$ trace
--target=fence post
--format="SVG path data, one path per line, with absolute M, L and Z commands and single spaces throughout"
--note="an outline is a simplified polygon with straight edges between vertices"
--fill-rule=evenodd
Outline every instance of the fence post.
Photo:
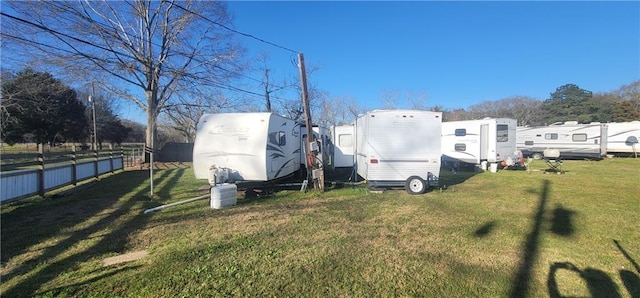
M 45 191 L 45 174 L 44 153 L 44 144 L 38 144 L 38 162 L 39 166 L 38 183 L 39 195 L 43 197 L 44 197 Z
M 124 150 L 121 144 L 120 147 L 120 153 L 121 163 L 122 167 L 121 170 L 124 170 L 125 166 L 124 161 L 125 163 L 124 158 Z
M 99 175 L 98 158 L 98 149 L 96 148 L 94 148 L 94 153 L 93 151 L 94 157 L 94 176 L 96 180 L 99 180 Z
M 114 171 L 113 156 L 113 144 L 110 143 L 109 146 L 109 152 L 110 168 L 110 172 L 112 172 Z
M 75 187 L 77 184 L 77 155 L 76 146 L 75 142 L 72 146 L 72 155 L 71 159 L 72 163 L 72 183 Z

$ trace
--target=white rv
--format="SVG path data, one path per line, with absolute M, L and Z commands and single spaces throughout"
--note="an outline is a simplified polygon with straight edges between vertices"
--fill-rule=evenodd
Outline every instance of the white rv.
M 209 179 L 212 184 L 218 183 L 240 181 L 269 181 L 287 176 L 299 170 L 301 166 L 301 125 L 295 121 L 270 113 L 220 113 L 203 115 L 198 122 L 193 152 L 193 166 L 196 178 L 201 179 Z
M 488 163 L 496 165 L 501 162 L 514 157 L 516 149 L 516 120 L 507 118 L 487 118 L 479 120 L 455 121 L 442 122 L 442 146 L 443 162 L 460 162 L 474 164 L 483 164 Z
M 607 125 L 599 123 L 581 124 L 575 121 L 568 121 L 570 122 L 556 123 L 548 126 L 526 127 L 517 127 L 517 147 L 526 156 L 530 156 L 536 159 L 542 158 L 544 149 L 558 149 L 560 153 L 560 158 L 587 158 L 600 159 L 606 154 L 607 138 Z
M 411 194 L 423 193 L 427 188 L 438 185 L 441 157 L 441 125 L 442 113 L 438 112 L 411 110 L 375 110 L 358 117 L 355 124 L 356 136 L 356 165 L 358 175 L 367 180 L 368 186 L 377 187 L 403 186 Z
M 607 154 L 620 155 L 630 155 L 639 151 L 640 151 L 640 144 L 637 143 L 640 141 L 640 121 L 634 121 L 630 122 L 607 123 L 607 144 L 606 146 Z

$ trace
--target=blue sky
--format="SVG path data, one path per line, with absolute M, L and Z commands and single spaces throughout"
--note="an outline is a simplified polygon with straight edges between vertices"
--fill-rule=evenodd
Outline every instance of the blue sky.
M 640 79 L 640 2 L 372 2 L 350 1 L 292 2 L 254 2 L 237 1 L 228 3 L 229 11 L 235 16 L 234 29 L 303 53 L 307 67 L 315 65 L 319 69 L 310 76 L 311 82 L 334 98 L 350 98 L 369 108 L 383 108 L 385 93 L 426 94 L 426 106 L 440 105 L 449 109 L 466 108 L 479 102 L 521 95 L 545 100 L 559 86 L 572 82 L 592 92 L 607 92 Z M 297 70 L 291 62 L 292 53 L 249 38 L 240 37 L 250 56 L 267 51 L 273 79 L 297 76 Z M 259 72 L 251 77 L 260 78 Z
M 388 94 L 413 95 L 424 99 L 423 106 L 442 106 L 448 109 L 465 108 L 484 101 L 492 101 L 514 96 L 527 96 L 543 100 L 558 87 L 570 82 L 593 92 L 607 92 L 640 79 L 640 1 L 616 2 L 573 1 L 569 2 L 509 2 L 499 1 L 445 2 L 423 1 L 401 2 L 377 1 L 229 1 L 228 10 L 234 16 L 233 29 L 302 53 L 308 69 L 317 68 L 309 77 L 309 82 L 332 98 L 355 101 L 366 110 L 384 108 Z M 299 80 L 298 70 L 295 64 L 296 54 L 244 36 L 236 35 L 237 40 L 247 49 L 247 60 L 266 52 L 269 56 L 270 80 L 277 85 L 284 79 Z M 255 80 L 243 79 L 229 84 L 259 94 L 263 92 L 261 71 L 245 74 Z M 120 112 L 120 117 L 146 123 L 144 113 L 132 105 L 124 104 Z M 262 96 L 235 92 L 232 96 L 255 102 L 256 106 L 263 106 Z M 297 90 L 285 89 L 272 95 L 282 98 L 295 99 Z M 398 108 L 406 108 L 407 102 L 400 101 Z

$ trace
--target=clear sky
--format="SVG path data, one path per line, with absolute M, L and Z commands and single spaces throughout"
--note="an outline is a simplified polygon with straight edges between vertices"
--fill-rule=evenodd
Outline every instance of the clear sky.
M 607 92 L 640 79 L 640 2 L 389 2 L 385 1 L 255 2 L 233 1 L 228 3 L 229 10 L 234 16 L 234 29 L 305 54 L 306 67 L 318 67 L 309 80 L 331 97 L 350 98 L 369 108 L 383 108 L 384 94 L 393 93 L 426 94 L 426 106 L 441 105 L 448 109 L 468 107 L 479 102 L 521 95 L 544 100 L 559 86 L 570 83 L 594 92 Z M 272 70 L 272 79 L 297 76 L 297 70 L 291 61 L 295 54 L 250 38 L 240 37 L 250 56 L 265 51 L 269 53 L 269 66 Z M 247 87 L 261 93 L 260 86 Z M 260 78 L 259 72 L 251 77 Z
M 442 106 L 448 109 L 465 108 L 484 101 L 492 101 L 514 96 L 527 96 L 543 100 L 558 87 L 570 82 L 592 92 L 607 92 L 640 79 L 640 1 L 614 2 L 597 2 L 581 1 L 559 2 L 522 1 L 458 2 L 414 1 L 410 2 L 381 1 L 229 1 L 228 10 L 234 16 L 233 29 L 293 50 L 289 51 L 237 34 L 236 38 L 247 50 L 247 59 L 267 52 L 271 83 L 280 84 L 283 79 L 300 80 L 295 62 L 297 52 L 303 52 L 308 70 L 318 68 L 309 75 L 309 82 L 332 98 L 339 98 L 357 102 L 366 109 L 383 109 L 388 94 L 414 95 L 425 99 L 424 106 Z M 237 92 L 230 95 L 263 105 L 262 73 L 257 70 L 230 85 L 256 94 Z M 123 105 L 119 116 L 146 124 L 144 113 L 132 105 Z M 296 90 L 283 89 L 272 96 L 290 99 L 297 98 Z

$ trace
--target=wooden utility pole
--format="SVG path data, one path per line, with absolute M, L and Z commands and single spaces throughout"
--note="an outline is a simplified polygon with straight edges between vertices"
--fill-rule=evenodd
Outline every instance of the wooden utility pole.
M 306 155 L 305 155 L 307 167 L 307 181 L 313 181 L 314 189 L 324 191 L 324 179 L 322 169 L 319 169 L 315 162 L 315 153 L 312 151 L 311 144 L 315 142 L 315 139 L 313 134 L 311 117 L 310 113 L 307 86 L 305 65 L 304 64 L 304 58 L 302 53 L 298 53 L 298 65 L 300 73 L 301 81 L 302 97 L 305 119 L 307 138 L 305 142 L 305 149 Z

